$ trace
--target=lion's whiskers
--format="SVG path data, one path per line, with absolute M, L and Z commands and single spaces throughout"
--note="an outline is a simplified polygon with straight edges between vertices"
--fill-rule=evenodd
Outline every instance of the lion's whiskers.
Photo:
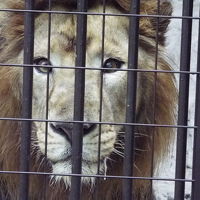
M 145 152 L 150 151 L 146 149 L 135 148 L 136 151 Z
M 142 176 L 142 173 L 138 166 L 137 167 L 136 163 L 134 163 L 134 166 L 137 171 L 138 169 L 138 171 Z
M 122 157 L 123 159 L 124 157 L 124 153 L 114 148 L 113 151 L 114 153 Z
M 124 149 L 124 143 L 121 141 L 119 141 L 115 143 L 117 147 L 117 148 Z

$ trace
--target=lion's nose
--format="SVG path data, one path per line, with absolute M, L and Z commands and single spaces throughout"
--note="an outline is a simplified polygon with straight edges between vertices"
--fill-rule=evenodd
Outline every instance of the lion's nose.
M 73 127 L 73 123 L 50 123 L 50 127 L 56 132 L 66 137 L 69 142 L 71 143 L 72 141 L 72 135 Z M 83 125 L 83 136 L 87 135 L 89 133 L 93 130 L 95 129 L 96 125 L 97 124 L 93 124 L 85 123 Z

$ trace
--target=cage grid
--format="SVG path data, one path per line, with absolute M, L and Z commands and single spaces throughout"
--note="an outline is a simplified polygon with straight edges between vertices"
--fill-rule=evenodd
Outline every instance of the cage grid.
M 47 157 L 48 123 L 52 122 L 65 123 L 73 123 L 72 146 L 72 174 L 54 174 L 58 176 L 71 176 L 71 190 L 69 200 L 76 200 L 81 199 L 81 177 L 97 177 L 96 191 L 98 191 L 98 180 L 101 178 L 123 179 L 123 192 L 122 199 L 127 200 L 135 199 L 133 195 L 132 186 L 135 179 L 165 181 L 175 182 L 174 200 L 183 200 L 185 194 L 184 190 L 185 182 L 192 182 L 192 200 L 198 200 L 200 197 L 200 137 L 200 89 L 199 85 L 200 77 L 200 54 L 198 54 L 197 71 L 190 71 L 190 55 L 192 34 L 192 20 L 199 20 L 200 17 L 193 17 L 192 11 L 193 9 L 193 0 L 183 0 L 183 12 L 182 16 L 170 16 L 160 15 L 159 12 L 161 1 L 157 0 L 157 15 L 139 14 L 141 0 L 131 0 L 131 6 L 130 13 L 116 14 L 106 13 L 106 0 L 102 0 L 103 8 L 103 13 L 93 13 L 87 11 L 87 0 L 77 0 L 77 11 L 55 11 L 51 10 L 52 4 L 51 0 L 48 0 L 49 10 L 34 10 L 34 0 L 25 0 L 25 10 L 13 9 L 0 9 L 0 12 L 19 12 L 24 13 L 25 24 L 24 35 L 24 63 L 20 64 L 0 63 L 0 67 L 4 66 L 23 67 L 23 85 L 22 114 L 22 118 L 9 118 L 1 117 L 0 120 L 22 121 L 21 142 L 20 171 L 0 171 L 0 174 L 20 174 L 20 200 L 25 200 L 29 199 L 28 195 L 29 179 L 29 174 L 37 176 L 43 175 L 48 176 L 53 173 L 41 172 L 29 172 L 30 148 L 32 122 L 42 122 L 46 124 L 45 156 Z M 51 36 L 51 16 L 54 14 L 72 14 L 77 15 L 76 60 L 76 66 L 61 66 L 65 69 L 75 69 L 74 117 L 72 121 L 53 120 L 48 118 L 49 74 L 47 76 L 46 109 L 46 119 L 32 119 L 32 101 L 33 69 L 34 65 L 33 60 L 34 48 L 34 20 L 35 14 L 45 13 L 49 15 L 48 34 L 48 49 L 47 56 L 50 60 L 51 56 L 50 52 Z M 104 53 L 105 20 L 106 16 L 122 16 L 130 18 L 129 25 L 128 69 L 108 69 L 115 71 L 126 71 L 128 75 L 127 88 L 127 100 L 126 123 L 112 122 L 103 122 L 101 117 L 102 113 L 102 104 L 100 106 L 100 112 L 99 121 L 84 121 L 84 98 L 85 76 L 85 70 L 99 70 L 101 73 L 100 102 L 102 103 L 103 71 Z M 133 177 L 133 165 L 131 164 L 134 158 L 134 130 L 136 126 L 169 127 L 177 130 L 177 136 L 176 169 L 175 178 L 170 178 L 154 177 L 152 171 L 152 177 Z M 155 74 L 155 89 L 157 83 L 156 79 L 157 73 L 180 74 L 178 106 L 178 120 L 177 125 L 151 124 L 136 123 L 136 116 L 132 115 L 136 112 L 137 73 L 152 72 Z M 180 71 L 170 71 L 157 69 L 158 37 L 159 21 L 161 18 L 178 19 L 182 20 L 181 52 L 180 61 Z M 100 170 L 101 126 L 106 124 L 117 125 L 124 125 L 125 129 L 125 146 L 123 168 L 123 175 L 117 176 L 100 174 Z M 141 17 L 152 18 L 156 18 L 156 43 L 155 66 L 155 70 L 145 70 L 137 68 L 138 62 L 138 50 L 139 22 Z M 84 124 L 99 125 L 98 164 L 98 173 L 94 175 L 81 174 L 81 163 L 83 135 L 83 128 Z M 101 68 L 91 68 L 87 66 L 85 61 L 86 51 L 87 15 L 97 15 L 102 16 L 102 35 Z M 194 126 L 188 126 L 188 110 L 189 78 L 189 74 L 195 74 L 197 78 L 196 89 L 196 97 L 195 122 Z M 193 177 L 190 179 L 185 179 L 187 135 L 187 129 L 194 129 Z M 55 66 L 45 65 L 41 67 L 56 68 L 62 68 L 59 66 Z M 156 99 L 153 106 L 153 112 L 156 112 Z M 200 51 L 200 38 L 198 44 L 198 52 Z M 93 199 L 98 199 L 98 192 L 97 192 Z M 152 151 L 152 167 L 153 165 L 153 149 Z

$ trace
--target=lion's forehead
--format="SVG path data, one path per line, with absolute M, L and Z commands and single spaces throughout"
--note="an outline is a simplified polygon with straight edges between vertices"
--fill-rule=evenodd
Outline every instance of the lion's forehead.
M 102 20 L 102 16 L 89 15 L 87 18 L 87 53 L 86 57 L 87 67 L 101 68 L 102 46 L 102 41 L 104 41 L 104 59 L 112 58 L 116 58 L 125 62 L 127 61 L 128 49 L 128 32 L 127 34 L 128 20 L 124 17 L 116 17 L 106 16 L 105 21 L 105 30 L 104 39 L 102 33 L 103 27 Z M 56 14 L 52 15 L 51 28 L 51 38 L 50 42 L 51 48 L 51 62 L 53 66 L 74 66 L 76 57 L 75 51 L 76 47 L 76 29 L 77 27 L 75 15 L 64 15 Z M 61 108 L 67 108 L 69 116 L 72 116 L 74 86 L 74 69 L 65 69 L 55 68 L 50 79 L 50 94 L 49 98 L 51 107 L 55 108 L 52 110 L 61 110 Z M 121 92 L 121 94 L 126 91 L 125 87 L 126 79 L 125 73 L 118 73 L 112 74 L 113 73 L 104 75 L 103 99 L 105 103 L 105 110 L 111 113 L 111 105 L 108 105 L 111 100 L 112 106 L 118 103 L 118 98 L 111 97 Z M 91 107 L 95 108 L 93 113 L 99 114 L 95 107 L 99 107 L 100 91 L 99 89 L 101 82 L 100 70 L 86 70 L 85 73 L 86 77 L 85 86 L 85 107 L 91 109 Z M 48 15 L 43 14 L 38 16 L 36 20 L 35 49 L 35 56 L 42 56 L 46 57 L 48 50 Z M 34 86 L 36 89 L 41 88 L 41 84 L 42 82 L 45 89 L 46 80 L 42 79 L 40 74 L 36 72 Z M 108 12 L 117 12 L 115 9 L 107 9 Z M 102 12 L 102 10 L 93 10 L 89 12 Z M 41 95 L 41 89 L 37 91 L 39 92 L 35 95 Z M 90 118 L 99 120 L 95 116 L 90 117 Z M 114 119 L 108 119 L 108 121 L 112 121 Z
M 77 26 L 76 21 L 76 15 L 64 15 L 58 14 L 56 15 L 52 15 L 51 34 L 51 52 L 58 51 L 66 56 L 67 54 L 71 59 L 75 60 L 76 34 L 76 30 Z M 104 46 L 105 53 L 108 56 L 112 56 L 114 55 L 124 60 L 127 58 L 128 40 L 128 34 L 127 32 L 128 22 L 127 18 L 123 17 L 114 17 L 106 16 L 105 21 Z M 89 15 L 87 19 L 87 37 L 86 46 L 88 55 L 97 56 L 101 57 L 102 45 L 102 30 L 103 32 L 102 16 Z M 40 15 L 36 20 L 36 49 L 39 51 L 35 53 L 42 54 L 39 52 L 47 52 L 48 44 L 48 17 L 45 15 Z M 97 10 L 92 10 L 89 12 L 101 12 L 103 11 Z M 108 10 L 108 12 L 118 12 L 113 9 Z M 44 44 L 41 48 L 41 40 Z M 120 50 L 123 46 L 124 51 Z M 119 38 L 123 38 L 123 40 L 119 40 Z

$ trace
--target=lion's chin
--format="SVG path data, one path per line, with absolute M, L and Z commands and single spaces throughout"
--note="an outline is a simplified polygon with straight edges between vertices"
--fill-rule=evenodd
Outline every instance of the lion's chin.
M 72 172 L 71 171 L 72 169 L 71 160 L 68 161 L 58 162 L 54 164 L 52 164 L 53 174 L 57 174 L 56 175 L 52 175 L 52 179 L 51 179 L 53 183 L 62 182 L 65 184 L 66 188 L 70 188 L 71 184 L 71 176 Z M 98 165 L 95 161 L 95 163 L 84 161 L 82 161 L 82 171 L 81 178 L 82 184 L 91 186 L 92 188 L 95 182 L 95 177 L 91 177 L 94 176 L 97 174 Z M 100 174 L 103 174 L 105 170 L 105 167 L 102 161 L 100 164 Z

